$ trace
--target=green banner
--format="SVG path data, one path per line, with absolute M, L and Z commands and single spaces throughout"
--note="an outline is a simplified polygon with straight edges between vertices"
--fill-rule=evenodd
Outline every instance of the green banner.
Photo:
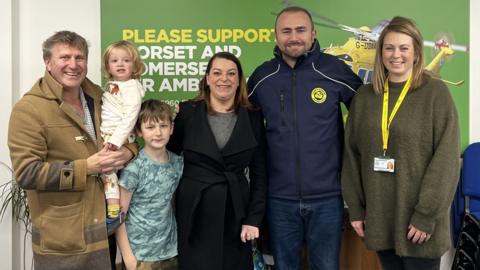
M 199 81 L 204 73 L 209 58 L 217 51 L 229 51 L 238 56 L 248 77 L 259 64 L 273 57 L 273 48 L 275 43 L 274 24 L 276 14 L 287 5 L 299 5 L 311 11 L 320 44 L 327 52 L 341 56 L 345 54 L 351 57 L 351 62 L 346 61 L 362 78 L 367 79 L 371 76 L 375 42 L 364 32 L 372 31 L 377 24 L 396 15 L 406 16 L 415 20 L 421 30 L 425 40 L 433 47 L 425 47 L 426 65 L 445 47 L 453 49 L 453 55 L 442 57 L 436 67 L 440 67 L 440 74 L 442 78 L 456 84 L 448 84 L 458 109 L 460 120 L 462 149 L 468 145 L 469 123 L 469 107 L 468 52 L 462 52 L 469 43 L 469 1 L 426 0 L 422 1 L 406 0 L 400 4 L 396 1 L 336 1 L 332 0 L 318 1 L 259 1 L 245 0 L 241 1 L 143 0 L 134 1 L 120 0 L 101 0 L 101 28 L 102 50 L 115 41 L 122 39 L 131 41 L 138 47 L 147 70 L 142 77 L 142 83 L 147 91 L 146 98 L 159 98 L 172 105 L 197 95 Z

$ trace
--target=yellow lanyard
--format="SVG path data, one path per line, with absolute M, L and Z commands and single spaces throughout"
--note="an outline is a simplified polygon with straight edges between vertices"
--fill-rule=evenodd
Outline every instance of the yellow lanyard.
M 395 115 L 403 101 L 410 87 L 411 83 L 411 76 L 410 76 L 404 86 L 401 92 L 391 113 L 390 118 L 388 115 L 388 104 L 389 94 L 388 79 L 385 81 L 384 88 L 383 109 L 382 114 L 382 132 L 383 150 L 385 155 L 388 148 L 389 131 L 391 123 Z

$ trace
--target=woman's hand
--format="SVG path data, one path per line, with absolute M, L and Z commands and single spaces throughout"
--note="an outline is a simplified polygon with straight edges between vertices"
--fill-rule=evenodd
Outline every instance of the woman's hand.
M 359 237 L 363 238 L 365 236 L 364 233 L 364 229 L 365 225 L 364 221 L 351 221 L 351 225 Z
M 259 237 L 259 228 L 254 226 L 246 225 L 242 225 L 242 228 L 240 236 L 242 242 L 246 243 L 246 241 L 253 240 Z
M 429 234 L 420 230 L 416 229 L 413 225 L 409 224 L 408 229 L 407 238 L 412 241 L 412 243 L 422 244 L 422 243 L 426 242 L 431 238 L 431 234 Z

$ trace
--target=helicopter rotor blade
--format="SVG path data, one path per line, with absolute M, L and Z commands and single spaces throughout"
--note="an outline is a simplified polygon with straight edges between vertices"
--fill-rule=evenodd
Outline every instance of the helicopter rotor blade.
M 426 47 L 430 47 L 432 48 L 436 46 L 435 43 L 436 42 L 424 40 L 424 46 Z
M 311 14 L 312 16 L 313 17 L 317 19 L 321 20 L 328 23 L 329 24 L 334 25 L 338 25 L 336 26 L 340 25 L 340 24 L 332 19 L 322 15 L 312 12 Z
M 361 29 L 352 27 L 345 25 L 340 24 L 340 29 L 345 31 L 350 32 L 357 36 L 361 36 L 362 37 L 370 40 L 376 42 L 378 39 L 378 34 L 365 31 Z
M 323 27 L 334 29 L 341 30 L 341 28 L 340 28 L 336 25 L 332 25 L 318 22 L 314 20 L 313 21 L 314 25 L 317 25 Z
M 450 47 L 451 48 L 455 51 L 469 52 L 469 48 L 468 47 L 463 45 L 451 44 Z

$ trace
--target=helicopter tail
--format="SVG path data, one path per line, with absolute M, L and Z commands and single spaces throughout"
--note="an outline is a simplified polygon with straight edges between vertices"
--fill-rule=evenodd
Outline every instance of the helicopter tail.
M 461 86 L 465 82 L 464 80 L 456 81 L 452 81 L 441 78 L 439 74 L 431 71 L 426 68 L 427 72 L 433 77 L 443 81 L 445 83 L 449 85 L 457 86 Z
M 456 86 L 461 86 L 464 82 L 464 80 L 462 80 L 455 82 L 450 81 L 443 79 L 442 80 L 442 81 L 448 84 Z

